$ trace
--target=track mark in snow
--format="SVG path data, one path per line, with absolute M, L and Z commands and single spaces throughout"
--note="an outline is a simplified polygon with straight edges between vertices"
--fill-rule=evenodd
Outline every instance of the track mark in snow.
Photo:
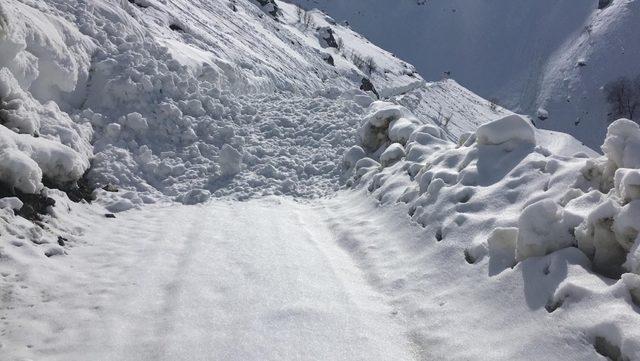
M 112 359 L 117 360 L 258 360 L 413 360 L 405 332 L 385 297 L 373 289 L 364 279 L 365 275 L 341 247 L 326 222 L 327 213 L 322 203 L 301 204 L 287 199 L 271 198 L 246 202 L 218 202 L 197 206 L 154 206 L 138 211 L 125 212 L 112 222 L 96 225 L 87 245 L 77 248 L 48 273 L 47 282 L 61 285 L 63 292 L 52 289 L 51 302 L 38 304 L 25 312 L 40 320 L 38 326 L 9 320 L 6 347 L 10 355 L 46 360 Z M 34 282 L 31 287 L 49 292 L 50 287 Z M 59 329 L 53 337 L 47 329 Z M 25 352 L 25 341 L 32 345 Z

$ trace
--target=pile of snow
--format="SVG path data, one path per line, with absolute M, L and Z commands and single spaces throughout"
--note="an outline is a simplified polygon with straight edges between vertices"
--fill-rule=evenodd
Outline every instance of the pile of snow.
M 536 144 L 534 127 L 531 124 L 518 115 L 511 115 L 506 117 L 484 124 L 476 130 L 476 138 L 479 145 L 498 145 L 510 141 L 531 143 L 532 145 Z
M 536 130 L 526 118 L 512 114 L 484 124 L 473 133 L 462 137 L 458 144 L 448 141 L 439 129 L 421 123 L 405 108 L 391 103 L 374 102 L 362 123 L 359 142 L 370 158 L 365 158 L 356 148 L 346 153 L 343 163 L 354 173 L 354 182 L 368 184 L 368 190 L 376 192 L 379 199 L 387 201 L 396 200 L 409 204 L 411 218 L 428 228 L 443 224 L 435 231 L 441 238 L 460 229 L 518 229 L 517 236 L 486 235 L 491 242 L 483 241 L 468 248 L 475 258 L 482 257 L 486 251 L 503 255 L 505 251 L 491 248 L 500 247 L 511 250 L 510 263 L 548 254 L 563 248 L 576 246 L 594 261 L 594 269 L 614 278 L 625 272 L 638 272 L 640 268 L 635 250 L 639 247 L 637 214 L 636 201 L 640 195 L 640 151 L 640 129 L 636 123 L 623 119 L 612 123 L 602 149 L 606 155 L 598 158 L 584 158 L 586 149 L 574 145 L 572 154 L 555 154 L 536 141 Z M 395 124 L 412 129 L 405 137 L 409 141 L 403 142 L 393 137 Z M 541 140 L 545 141 L 550 135 L 542 135 Z
M 0 7 L 0 55 L 0 181 L 9 187 L 27 193 L 37 193 L 43 188 L 42 177 L 48 179 L 50 183 L 60 185 L 78 180 L 89 167 L 89 160 L 93 152 L 91 144 L 92 129 L 85 119 L 70 116 L 59 108 L 57 102 L 62 96 L 62 92 L 73 92 L 82 79 L 87 77 L 88 70 L 87 63 L 93 45 L 64 19 L 56 16 L 44 14 L 37 9 L 11 0 Z
M 640 255 L 638 251 L 640 244 L 640 207 L 640 194 L 638 190 L 640 182 L 640 128 L 637 123 L 621 118 L 610 125 L 602 149 L 605 155 L 586 164 L 582 171 L 584 179 L 592 188 L 596 188 L 600 198 L 584 221 L 576 229 L 577 244 L 585 253 L 594 259 L 594 265 L 610 276 L 626 272 L 640 273 Z M 583 190 L 587 187 L 583 184 Z
M 486 269 L 489 276 L 513 272 L 524 267 L 532 259 L 555 257 L 575 258 L 576 251 L 583 260 L 579 262 L 586 272 L 603 277 L 631 279 L 640 275 L 640 152 L 640 127 L 632 121 L 620 119 L 610 125 L 603 147 L 604 156 L 600 156 L 575 142 L 570 142 L 563 136 L 534 129 L 529 120 L 517 115 L 507 115 L 484 124 L 473 133 L 461 136 L 458 143 L 450 142 L 445 135 L 428 126 L 416 126 L 405 144 L 390 141 L 393 120 L 407 118 L 419 123 L 406 109 L 393 104 L 376 102 L 361 122 L 368 136 L 359 138 L 359 146 L 367 152 L 364 156 L 355 151 L 347 152 L 344 162 L 353 176 L 350 182 L 354 188 L 364 188 L 383 204 L 404 203 L 406 214 L 437 242 L 443 242 L 458 250 L 467 262 Z M 549 313 L 561 306 L 564 299 L 611 291 L 600 290 L 605 285 L 585 290 L 559 289 L 549 295 Z M 608 321 L 625 330 L 626 335 L 634 334 L 628 326 L 613 319 Z M 615 286 L 630 296 L 631 289 L 619 282 Z M 640 350 L 630 346 L 624 354 L 632 355 Z M 608 340 L 619 347 L 622 340 Z M 601 306 L 615 301 L 607 298 Z M 563 282 L 573 282 L 566 274 Z M 354 165 L 354 154 L 360 158 Z

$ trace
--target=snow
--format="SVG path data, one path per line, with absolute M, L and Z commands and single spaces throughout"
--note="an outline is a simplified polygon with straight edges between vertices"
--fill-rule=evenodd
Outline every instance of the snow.
M 23 203 L 19 198 L 15 197 L 6 197 L 4 198 L 0 198 L 0 208 L 6 209 L 6 208 L 14 210 L 19 210 L 23 207 Z
M 510 141 L 536 144 L 534 127 L 529 122 L 518 115 L 514 114 L 484 124 L 479 127 L 476 132 L 476 138 L 479 145 L 497 145 Z
M 404 149 L 402 145 L 398 143 L 393 143 L 388 146 L 380 156 L 380 161 L 383 166 L 388 166 L 398 161 L 406 155 Z
M 3 179 L 9 187 L 14 188 L 27 193 L 35 193 L 43 188 L 43 184 L 41 183 L 42 173 L 36 162 L 22 152 L 14 149 L 6 149 L 0 153 L 0 170 L 3 176 Z
M 518 232 L 516 246 L 516 260 L 520 261 L 531 257 L 542 256 L 558 250 L 572 246 L 573 242 L 573 238 L 570 232 L 577 224 L 571 224 L 572 219 L 565 216 L 563 209 L 551 199 L 543 199 L 526 207 L 519 216 L 518 225 Z
M 613 162 L 617 168 L 640 168 L 640 161 L 637 155 L 640 154 L 640 126 L 636 123 L 627 119 L 618 119 L 609 126 L 604 144 L 602 146 L 602 150 L 609 160 Z
M 614 187 L 618 195 L 622 200 L 624 202 L 628 202 L 640 198 L 640 171 L 637 169 L 620 168 L 616 170 L 614 177 Z
M 633 14 L 632 2 L 619 1 L 599 12 L 566 2 L 526 4 L 537 11 L 550 11 L 530 29 L 521 16 L 521 2 L 478 6 L 462 0 L 420 6 L 447 10 L 424 28 L 446 23 L 443 29 L 457 29 L 459 17 L 467 19 L 468 29 L 450 34 L 459 43 L 412 47 L 437 59 L 448 55 L 428 52 L 432 47 L 469 45 L 467 31 L 517 24 L 523 30 L 494 34 L 498 39 L 540 34 L 541 43 L 521 42 L 541 51 L 524 51 L 513 57 L 481 32 L 463 55 L 487 51 L 479 57 L 457 56 L 452 65 L 454 79 L 462 71 L 483 70 L 481 91 L 504 91 L 525 115 L 516 114 L 448 79 L 426 83 L 414 67 L 318 10 L 304 11 L 284 1 L 67 1 L 7 0 L 0 5 L 0 318 L 0 354 L 11 359 L 64 360 L 98 359 L 167 360 L 219 358 L 231 360 L 548 359 L 640 359 L 637 307 L 640 303 L 640 127 L 630 119 L 613 121 L 602 139 L 598 127 L 575 135 L 602 143 L 602 156 L 570 135 L 537 127 L 564 129 L 577 113 L 593 111 L 601 102 L 578 101 L 582 109 L 567 111 L 566 98 L 591 89 L 617 71 L 595 69 L 602 42 L 594 38 L 594 56 L 580 55 L 583 73 L 594 67 L 594 84 L 584 85 L 564 66 L 552 69 L 549 50 L 573 47 L 561 41 L 590 13 L 595 23 Z M 391 34 L 411 22 L 389 22 L 410 7 L 406 2 L 372 25 Z M 620 34 L 612 24 L 593 27 L 593 34 Z M 549 101 L 532 98 L 561 88 L 567 91 Z M 390 2 L 370 1 L 365 13 Z M 34 209 L 47 208 L 47 213 L 24 219 Z M 494 69 L 502 69 L 505 75 L 488 79 Z M 349 9 L 361 2 L 335 4 Z M 567 74 L 567 82 L 558 79 L 558 70 Z M 530 86 L 523 96 L 517 84 Z
M 343 160 L 343 164 L 344 168 L 349 169 L 354 168 L 357 163 L 360 159 L 365 158 L 366 153 L 362 147 L 358 146 L 353 146 L 347 150 L 344 154 Z
M 392 165 L 386 163 L 379 149 L 369 146 L 366 161 L 374 166 L 377 159 L 386 167 L 362 167 L 353 173 L 351 187 L 371 195 L 379 204 L 395 210 L 421 229 L 421 240 L 430 239 L 438 245 L 445 244 L 452 248 L 442 255 L 445 269 L 450 269 L 453 254 L 472 266 L 486 269 L 490 281 L 482 281 L 485 287 L 494 284 L 513 289 L 513 277 L 524 277 L 528 306 L 535 310 L 533 304 L 554 315 L 561 310 L 564 321 L 575 310 L 575 302 L 586 304 L 573 321 L 584 330 L 599 353 L 611 357 L 617 352 L 634 360 L 633 327 L 615 315 L 605 316 L 594 313 L 606 304 L 613 305 L 620 296 L 595 297 L 618 292 L 604 289 L 610 286 L 609 278 L 619 278 L 627 272 L 638 272 L 638 218 L 637 201 L 626 195 L 630 192 L 623 189 L 633 178 L 637 168 L 616 168 L 632 165 L 637 158 L 624 150 L 636 142 L 636 136 L 633 124 L 622 119 L 611 124 L 603 146 L 605 156 L 600 156 L 566 136 L 533 128 L 528 120 L 518 115 L 509 115 L 480 125 L 473 134 L 462 134 L 456 144 L 428 127 L 417 127 L 406 142 L 407 156 Z M 373 133 L 379 141 L 389 138 L 388 118 L 401 115 L 390 111 L 390 107 L 372 106 L 362 121 L 374 129 L 371 120 L 381 120 Z M 556 274 L 553 283 L 547 285 L 554 263 L 576 266 L 575 271 Z M 427 349 L 431 357 L 450 359 L 465 359 L 470 357 L 456 356 L 433 354 L 434 346 L 432 342 Z M 614 337 L 609 330 L 600 328 L 599 324 L 614 325 L 624 337 Z M 500 347 L 501 356 L 497 357 L 485 350 L 481 353 L 485 359 L 504 359 L 505 347 Z M 517 356 L 514 352 L 509 359 L 556 358 L 551 356 Z M 427 259 L 430 264 L 435 258 L 408 256 L 399 259 Z M 446 271 L 438 270 L 433 274 L 444 275 L 443 280 L 451 277 Z M 433 335 L 430 327 L 422 336 Z M 544 276 L 547 280 L 529 281 Z M 402 117 L 413 118 L 410 114 L 402 113 Z M 433 292 L 433 284 L 429 282 L 429 292 Z M 464 281 L 466 289 L 472 285 Z M 585 301 L 594 297 L 599 301 Z M 485 318 L 480 324 L 488 324 Z

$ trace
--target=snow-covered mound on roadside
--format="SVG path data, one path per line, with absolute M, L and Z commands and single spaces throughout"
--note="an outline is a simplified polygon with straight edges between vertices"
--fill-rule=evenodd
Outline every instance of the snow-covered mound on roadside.
M 562 0 L 514 0 L 492 1 L 462 0 L 408 0 L 402 1 L 380 0 L 286 0 L 309 8 L 320 8 L 339 21 L 347 21 L 353 28 L 381 46 L 417 66 L 420 73 L 428 80 L 440 79 L 445 73 L 478 94 L 517 112 L 546 119 L 535 120 L 539 127 L 570 133 L 594 149 L 601 143 L 608 125 L 607 119 L 631 115 L 609 114 L 612 110 L 602 88 L 622 76 L 632 80 L 640 75 L 640 21 L 640 2 L 632 0 L 592 0 L 584 1 Z
M 0 180 L 8 187 L 27 193 L 35 193 L 41 190 L 43 177 L 55 185 L 76 181 L 89 167 L 89 160 L 93 153 L 90 143 L 92 132 L 90 125 L 77 121 L 61 110 L 57 102 L 65 95 L 74 91 L 77 83 L 85 81 L 88 75 L 89 52 L 94 48 L 92 42 L 62 17 L 44 14 L 37 9 L 21 3 L 8 2 L 0 5 L 0 125 Z
M 640 276 L 640 127 L 632 121 L 621 119 L 611 123 L 602 149 L 605 156 L 591 157 L 593 152 L 577 143 L 570 143 L 563 139 L 549 143 L 563 153 L 553 153 L 544 143 L 559 136 L 536 130 L 529 121 L 515 114 L 496 119 L 461 137 L 458 143 L 450 142 L 439 128 L 423 124 L 404 107 L 384 102 L 374 102 L 362 123 L 359 144 L 349 150 L 343 164 L 353 174 L 352 187 L 364 187 L 382 203 L 405 203 L 407 214 L 437 241 L 453 245 L 468 262 L 483 268 L 492 276 L 500 274 L 531 258 L 543 257 L 570 248 L 584 260 L 580 262 L 588 271 L 608 277 L 624 279 L 609 289 L 605 285 L 582 288 L 561 287 L 548 295 L 550 312 L 568 302 L 579 302 L 580 298 L 605 292 L 625 293 L 625 298 L 638 306 L 636 282 Z M 640 345 L 630 341 L 638 336 L 637 330 L 615 320 L 621 315 L 613 315 L 605 322 L 612 322 L 622 335 L 620 339 L 607 339 L 630 357 L 640 355 Z M 598 327 L 595 320 L 590 327 Z

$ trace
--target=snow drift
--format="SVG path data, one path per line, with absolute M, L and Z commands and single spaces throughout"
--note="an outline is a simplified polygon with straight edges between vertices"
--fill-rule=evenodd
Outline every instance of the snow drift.
M 623 118 L 611 124 L 602 148 L 605 155 L 597 158 L 589 158 L 576 143 L 562 154 L 555 154 L 536 141 L 536 134 L 544 132 L 535 129 L 528 120 L 518 115 L 509 115 L 484 124 L 473 133 L 463 136 L 458 144 L 448 141 L 437 127 L 422 123 L 405 108 L 391 103 L 374 102 L 362 123 L 358 145 L 369 153 L 353 151 L 347 153 L 343 163 L 355 173 L 354 182 L 367 184 L 369 191 L 376 191 L 378 198 L 385 201 L 395 200 L 409 204 L 411 218 L 426 227 L 444 226 L 433 230 L 442 238 L 449 232 L 459 232 L 459 228 L 496 229 L 511 227 L 518 230 L 517 236 L 484 235 L 495 241 L 482 241 L 469 248 L 469 254 L 474 260 L 484 256 L 485 250 L 506 254 L 491 247 L 504 247 L 512 252 L 510 258 L 518 262 L 534 256 L 542 256 L 563 248 L 576 246 L 592 259 L 594 268 L 609 276 L 618 277 L 625 272 L 637 272 L 638 225 L 632 221 L 637 214 L 638 185 L 640 181 L 640 130 L 639 125 Z M 402 129 L 403 136 L 399 138 L 397 127 Z M 491 216 L 497 211 L 502 217 Z

